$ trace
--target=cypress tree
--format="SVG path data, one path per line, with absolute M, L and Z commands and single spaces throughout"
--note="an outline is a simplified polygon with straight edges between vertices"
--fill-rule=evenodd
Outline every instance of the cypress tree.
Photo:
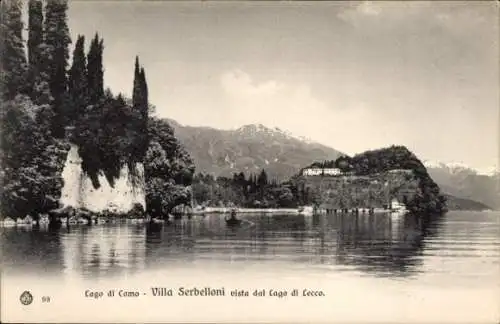
M 133 110 L 136 112 L 141 112 L 141 107 L 140 109 L 142 99 L 141 98 L 141 90 L 140 78 L 141 80 L 140 73 L 139 59 L 136 55 L 135 61 L 134 72 L 133 89 L 132 100 Z
M 126 102 L 124 97 L 122 93 L 119 93 L 117 97 L 116 96 L 116 101 L 118 106 L 122 107 L 126 106 Z
M 103 40 L 99 38 L 99 36 L 97 33 L 91 42 L 89 50 L 87 57 L 87 82 L 89 90 L 89 96 L 90 104 L 96 105 L 102 99 L 104 95 L 103 68 L 103 62 L 102 58 L 103 52 Z
M 31 97 L 33 102 L 38 105 L 52 105 L 54 99 L 51 94 L 49 82 L 50 78 L 47 71 L 43 68 L 48 65 L 51 59 L 50 56 L 52 51 L 51 48 L 44 43 L 40 44 L 40 69 L 33 77 L 33 82 L 31 92 Z M 46 121 L 50 123 L 52 121 Z
M 148 99 L 148 88 L 146 80 L 144 68 L 142 66 L 139 75 L 139 82 L 141 94 L 141 98 L 142 102 L 140 103 L 141 107 L 141 116 L 145 122 L 148 118 L 148 108 L 149 104 Z
M 80 35 L 79 34 L 73 54 L 73 62 L 69 72 L 68 87 L 68 91 L 70 102 L 71 111 L 68 111 L 69 124 L 74 124 L 77 120 L 81 118 L 88 102 L 87 91 L 88 90 L 87 83 L 87 71 L 85 51 L 84 48 L 85 40 L 84 36 Z
M 263 169 L 260 174 L 257 181 L 258 182 L 258 186 L 262 189 L 268 184 L 268 179 L 267 174 L 264 169 Z
M 103 39 L 101 38 L 98 43 L 98 52 L 96 68 L 95 72 L 97 76 L 96 79 L 96 88 L 97 94 L 103 96 L 104 94 L 104 82 L 103 78 L 104 78 L 103 57 L 103 49 L 104 51 Z
M 26 91 L 26 78 L 27 64 L 22 35 L 23 28 L 22 15 L 21 9 L 23 4 L 18 0 L 11 0 L 9 1 L 3 1 L 0 5 L 1 28 L 0 35 L 1 40 L 0 47 L 1 50 L 0 55 L 1 64 L 0 75 L 2 94 L 6 100 L 12 99 L 18 94 Z
M 141 68 L 140 75 L 141 96 L 142 100 L 141 107 L 141 113 L 142 123 L 141 128 L 143 132 L 142 143 L 142 151 L 140 152 L 141 156 L 144 156 L 146 152 L 149 145 L 148 126 L 148 110 L 149 106 L 148 97 L 148 88 L 146 80 L 144 68 Z
M 140 66 L 138 56 L 136 56 L 134 70 L 133 95 L 132 99 L 134 112 L 139 117 L 139 121 L 137 125 L 137 129 L 138 137 L 137 137 L 135 153 L 137 158 L 142 159 L 146 151 L 149 144 L 148 135 L 148 97 L 148 90 L 144 68 Z
M 28 6 L 28 39 L 27 43 L 28 53 L 28 61 L 29 65 L 28 70 L 28 78 L 27 82 L 29 87 L 29 94 L 33 102 L 42 104 L 50 102 L 50 94 L 46 83 L 41 84 L 41 73 L 43 65 L 42 60 L 42 51 L 44 50 L 43 43 L 43 8 L 42 1 L 38 0 L 30 0 Z M 45 96 L 45 98 L 41 98 L 44 92 L 49 94 L 49 96 Z M 46 77 L 44 81 L 48 81 Z M 42 86 L 44 89 L 40 90 Z
M 28 35 L 28 40 L 27 44 L 28 50 L 28 60 L 31 71 L 32 70 L 38 71 L 40 67 L 41 62 L 41 45 L 43 42 L 43 8 L 41 0 L 30 0 L 29 2 Z
M 55 114 L 52 125 L 54 136 L 59 137 L 63 136 L 64 132 L 65 113 L 63 109 L 67 93 L 67 75 L 66 77 L 69 55 L 69 45 L 71 42 L 67 20 L 67 13 L 68 5 L 67 0 L 47 0 L 46 11 L 46 18 L 44 24 L 45 42 L 47 46 L 48 56 L 47 55 L 48 64 L 44 67 L 48 76 L 51 94 L 54 100 L 53 105 Z

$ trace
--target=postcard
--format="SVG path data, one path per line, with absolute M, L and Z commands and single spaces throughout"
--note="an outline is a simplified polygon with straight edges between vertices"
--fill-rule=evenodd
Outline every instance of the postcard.
M 126 1 L 8 0 L 1 2 L 0 151 L 1 168 L 0 227 L 1 246 L 0 321 L 8 323 L 494 323 L 500 321 L 500 143 L 499 18 L 498 2 L 264 1 Z

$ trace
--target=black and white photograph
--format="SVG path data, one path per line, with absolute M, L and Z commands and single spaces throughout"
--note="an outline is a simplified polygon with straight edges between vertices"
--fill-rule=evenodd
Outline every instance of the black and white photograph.
M 500 6 L 498 1 L 280 1 L 0 0 L 0 322 L 9 323 L 500 323 Z

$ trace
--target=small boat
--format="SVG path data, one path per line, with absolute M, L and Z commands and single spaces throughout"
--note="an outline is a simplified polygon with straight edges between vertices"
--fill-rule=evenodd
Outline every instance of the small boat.
M 236 218 L 236 210 L 232 209 L 234 210 L 231 210 L 231 216 L 229 218 L 225 217 L 226 225 L 230 226 L 234 226 L 238 225 L 243 221 L 241 220 Z
M 66 222 L 70 225 L 77 225 L 78 223 L 78 219 L 74 217 L 70 217 L 68 221 Z
M 231 226 L 236 226 L 240 224 L 241 224 L 242 220 L 234 218 L 230 217 L 232 218 L 227 218 L 225 219 L 226 223 L 226 225 Z

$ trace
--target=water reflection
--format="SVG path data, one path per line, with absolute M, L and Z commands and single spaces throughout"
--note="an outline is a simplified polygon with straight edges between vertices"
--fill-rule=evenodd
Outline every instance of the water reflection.
M 19 227 L 18 228 L 0 229 L 1 253 L 2 251 L 1 260 L 3 271 L 9 270 L 9 264 L 12 270 L 24 272 L 25 273 L 42 275 L 58 275 L 64 268 L 63 259 L 63 248 L 61 240 L 61 233 L 49 231 L 44 227 L 34 230 L 28 226 L 27 228 Z
M 84 226 L 73 228 L 62 237 L 62 241 L 64 260 L 64 265 L 67 272 L 72 273 L 76 270 L 80 272 L 85 277 L 89 277 L 96 278 L 108 275 L 127 274 L 131 274 L 139 270 L 144 269 L 145 255 L 145 242 L 144 231 L 141 227 L 121 225 L 104 225 L 92 227 Z
M 335 256 L 336 262 L 343 264 L 356 266 L 362 271 L 380 276 L 408 276 L 418 273 L 423 260 L 422 256 L 425 238 L 429 238 L 438 234 L 439 230 L 443 223 L 443 218 L 418 218 L 412 214 L 395 220 L 389 215 L 364 215 L 351 217 L 343 216 L 335 216 L 329 219 L 331 226 L 337 229 L 337 248 Z
M 242 223 L 237 227 L 227 227 L 223 215 L 211 215 L 175 220 L 170 223 L 145 225 L 110 224 L 95 226 L 78 226 L 57 231 L 1 229 L 4 265 L 10 269 L 36 272 L 42 270 L 92 278 L 99 278 L 114 275 L 132 274 L 145 269 L 174 266 L 186 267 L 195 266 L 197 262 L 221 264 L 242 262 L 246 265 L 264 262 L 283 262 L 291 268 L 297 265 L 323 268 L 333 271 L 350 267 L 367 274 L 379 276 L 410 276 L 418 273 L 422 262 L 425 238 L 439 236 L 442 220 L 422 220 L 410 215 L 396 220 L 387 215 L 317 215 L 309 217 L 293 215 L 241 215 Z

